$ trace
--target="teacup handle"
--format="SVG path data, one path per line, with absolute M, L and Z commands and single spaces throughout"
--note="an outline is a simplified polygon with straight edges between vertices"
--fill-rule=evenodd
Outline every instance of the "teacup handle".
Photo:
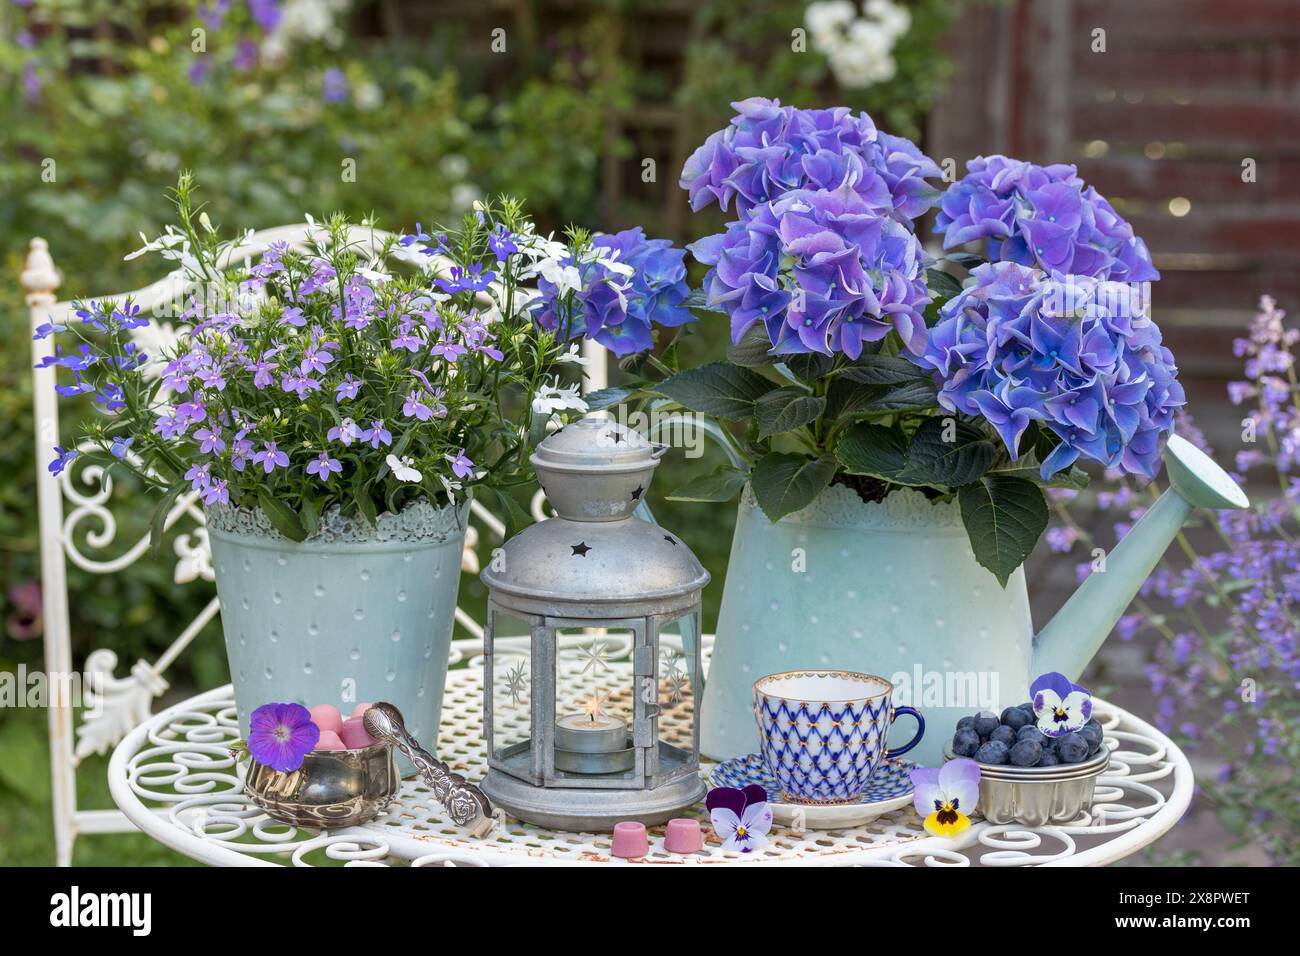
M 900 715 L 910 715 L 916 719 L 918 726 L 915 736 L 906 744 L 901 747 L 887 750 L 885 754 L 886 759 L 897 757 L 913 749 L 921 740 L 925 731 L 925 721 L 920 712 L 911 706 L 900 706 L 895 708 L 891 716 L 890 722 L 891 728 L 895 719 Z

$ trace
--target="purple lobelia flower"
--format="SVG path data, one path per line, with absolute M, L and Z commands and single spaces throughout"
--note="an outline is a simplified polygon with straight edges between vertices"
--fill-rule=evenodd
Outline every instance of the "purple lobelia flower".
M 454 456 L 449 454 L 445 456 L 450 464 L 453 473 L 457 478 L 466 479 L 473 477 L 473 469 L 474 463 L 465 455 L 465 451 L 462 447 Z
M 320 730 L 311 719 L 310 713 L 304 706 L 294 703 L 269 703 L 256 708 L 250 716 L 250 727 L 247 743 L 248 750 L 253 759 L 277 771 L 292 772 L 301 767 L 305 757 L 319 742 Z
M 78 457 L 80 452 L 74 449 L 66 450 L 56 445 L 53 449 L 56 455 L 55 459 L 48 465 L 48 470 L 52 476 L 59 476 L 74 459 Z
M 323 482 L 328 482 L 331 473 L 342 473 L 342 465 L 338 460 L 329 456 L 328 452 L 321 452 L 317 458 L 308 463 L 306 470 L 307 474 L 315 475 Z
M 1090 692 L 1057 672 L 1048 672 L 1039 677 L 1030 685 L 1030 692 L 1039 730 L 1046 736 L 1057 737 L 1079 730 L 1092 718 L 1092 698 Z
M 705 801 L 713 827 L 725 850 L 747 853 L 767 845 L 769 841 L 768 836 L 773 820 L 773 812 L 767 800 L 767 794 L 761 785 L 752 784 L 743 788 L 718 787 L 709 791 Z
M 732 339 L 737 342 L 758 320 L 763 322 L 775 353 L 818 352 L 858 358 L 867 343 L 877 342 L 895 330 L 908 350 L 920 355 L 927 345 L 922 313 L 930 298 L 922 276 L 927 259 L 916 235 L 892 217 L 888 192 L 870 199 L 846 184 L 835 189 L 797 190 L 785 193 L 779 200 L 755 207 L 745 219 L 730 224 L 725 233 L 700 240 L 689 247 L 697 259 L 712 267 L 703 281 L 708 303 L 730 314 Z
M 1041 166 L 997 155 L 970 160 L 967 175 L 948 187 L 942 198 L 934 230 L 944 235 L 945 250 L 979 239 L 986 240 L 989 259 L 1037 266 L 1045 271 L 1088 276 L 1125 282 L 1144 282 L 1160 278 L 1145 245 L 1128 224 L 1094 188 L 1086 185 L 1072 165 Z
M 1021 437 L 1031 422 L 1038 422 L 1059 437 L 1059 445 L 1040 463 L 1043 478 L 1068 467 L 1082 455 L 1128 473 L 1153 478 L 1158 470 L 1164 441 L 1185 398 L 1175 365 L 1139 291 L 1130 285 L 1083 276 L 1051 275 L 1015 263 L 1001 262 L 978 266 L 963 291 L 945 303 L 918 364 L 934 369 L 940 404 L 948 410 L 985 418 L 999 433 L 1012 457 L 1018 456 Z
M 255 464 L 262 464 L 265 473 L 270 474 L 276 467 L 285 468 L 289 467 L 289 460 L 286 453 L 278 449 L 276 442 L 265 442 L 262 450 L 257 451 L 252 457 Z
M 339 68 L 329 68 L 323 73 L 321 98 L 328 103 L 338 103 L 345 102 L 350 94 L 350 87 L 346 75 Z

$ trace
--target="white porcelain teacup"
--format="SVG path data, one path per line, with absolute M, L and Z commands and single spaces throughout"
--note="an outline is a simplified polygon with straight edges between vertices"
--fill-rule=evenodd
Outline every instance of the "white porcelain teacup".
M 894 684 L 882 677 L 857 672 L 804 670 L 767 675 L 754 683 L 754 710 L 761 737 L 761 751 L 767 767 L 781 785 L 784 798 L 791 802 L 815 804 L 841 804 L 857 800 L 882 759 L 901 755 L 916 746 L 924 734 L 924 721 L 920 713 L 909 706 L 891 707 Z M 918 722 L 917 734 L 904 746 L 887 751 L 885 741 L 895 716 L 910 713 Z

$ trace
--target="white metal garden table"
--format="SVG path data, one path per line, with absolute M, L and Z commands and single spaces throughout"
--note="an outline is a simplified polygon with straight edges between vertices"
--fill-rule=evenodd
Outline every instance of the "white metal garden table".
M 1093 809 L 1071 824 L 1033 828 L 976 822 L 956 840 L 928 837 L 911 807 L 894 811 L 856 829 L 797 832 L 776 826 L 769 847 L 748 855 L 724 852 L 714 838 L 700 854 L 684 857 L 662 851 L 662 827 L 651 829 L 651 855 L 632 863 L 610 857 L 609 835 L 556 832 L 506 819 L 484 840 L 469 839 L 447 821 L 421 781 L 405 780 L 397 798 L 377 819 L 363 826 L 323 832 L 299 829 L 271 819 L 246 798 L 229 746 L 239 735 L 232 692 L 228 686 L 195 696 L 154 716 L 128 733 L 115 750 L 108 770 L 113 798 L 131 821 L 154 839 L 196 860 L 216 865 L 592 865 L 990 865 L 1102 865 L 1127 857 L 1167 832 L 1186 811 L 1194 788 L 1190 764 L 1176 745 L 1149 724 L 1098 699 L 1095 706 L 1113 753 L 1110 769 L 1098 781 Z M 479 779 L 486 769 L 481 720 L 482 668 L 472 656 L 467 667 L 449 672 L 437 755 L 468 779 Z M 627 679 L 614 661 L 608 678 L 612 686 Z M 712 836 L 702 806 L 696 811 Z

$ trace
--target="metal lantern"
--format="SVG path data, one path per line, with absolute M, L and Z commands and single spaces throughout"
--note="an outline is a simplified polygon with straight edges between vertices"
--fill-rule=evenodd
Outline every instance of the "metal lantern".
M 485 635 L 485 725 L 489 770 L 481 786 L 492 801 L 517 818 L 559 830 L 610 830 L 619 821 L 663 822 L 704 797 L 706 787 L 699 776 L 697 710 L 702 691 L 699 639 L 701 590 L 710 577 L 687 546 L 664 528 L 633 516 L 665 449 L 608 419 L 589 417 L 547 436 L 531 459 L 556 516 L 526 529 L 508 541 L 480 577 L 490 590 Z

